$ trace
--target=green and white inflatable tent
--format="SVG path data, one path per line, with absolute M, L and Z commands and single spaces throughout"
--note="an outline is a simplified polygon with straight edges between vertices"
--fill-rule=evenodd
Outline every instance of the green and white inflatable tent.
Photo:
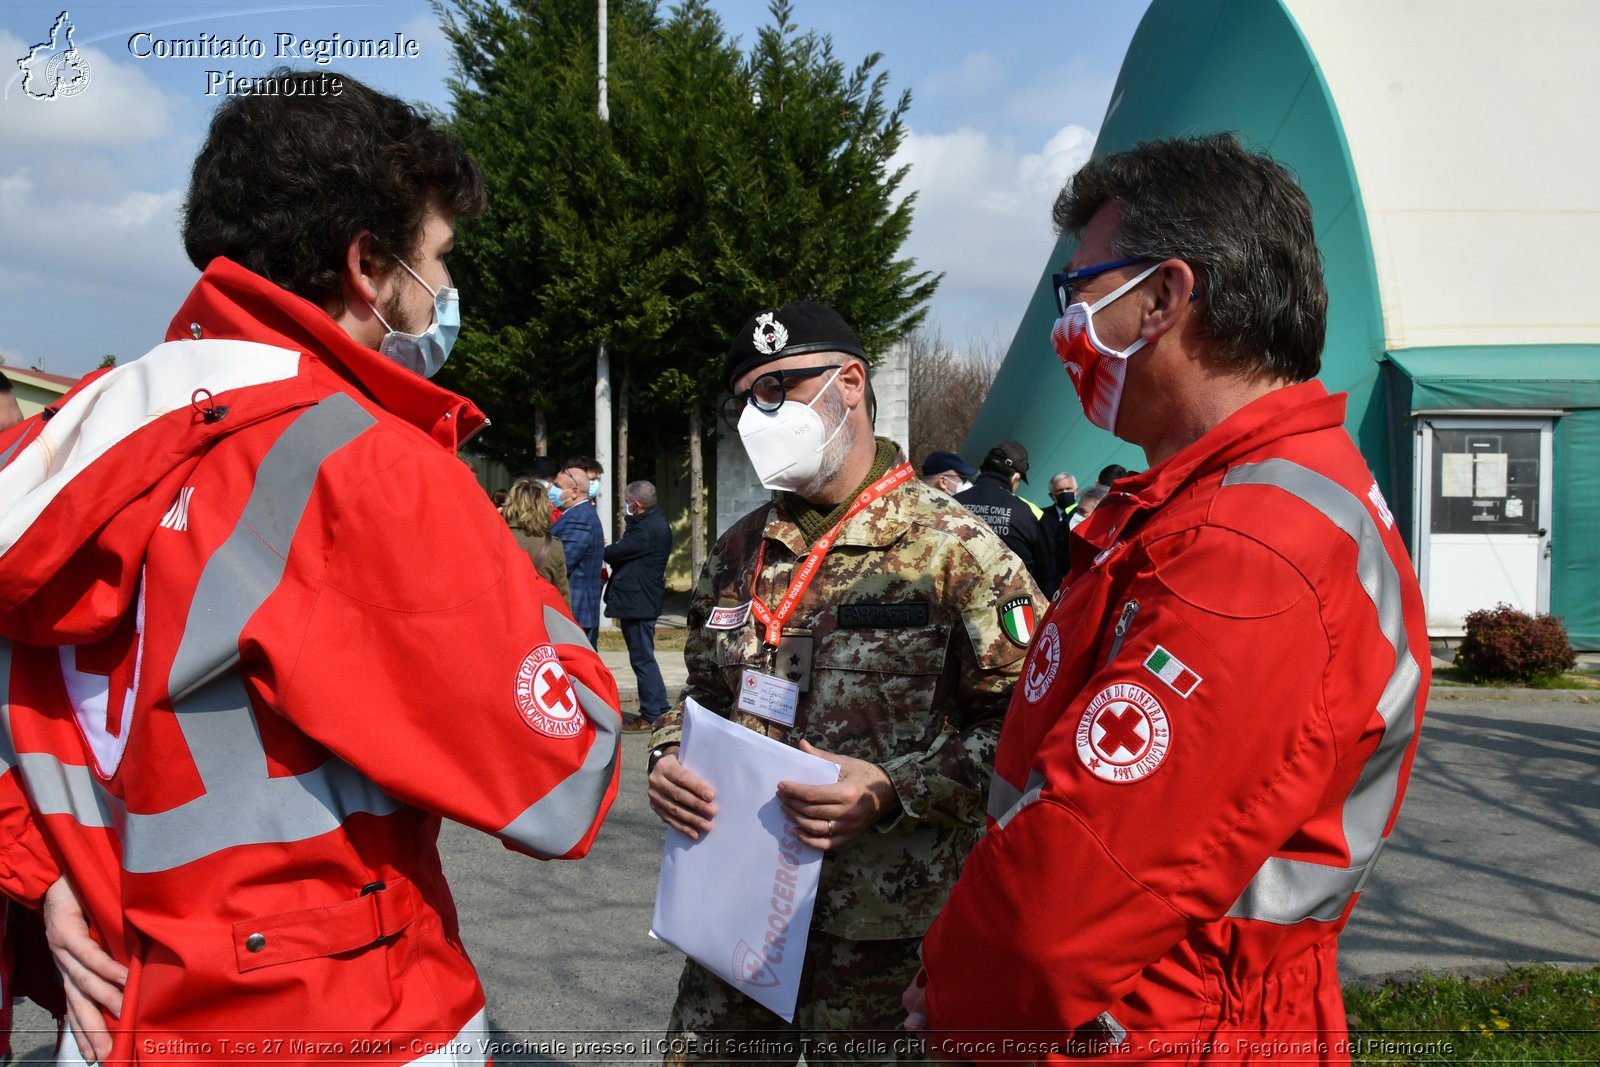
M 1374 471 L 1418 564 L 1434 636 L 1460 635 L 1465 612 L 1502 602 L 1563 617 L 1576 648 L 1600 649 L 1600 4 L 1590 0 L 1529 0 L 1510 6 L 1488 0 L 1154 0 L 1129 47 L 1094 152 L 1102 156 L 1151 138 L 1228 130 L 1292 168 L 1310 197 L 1331 300 L 1321 381 L 1349 395 L 1347 426 Z M 1063 237 L 1047 263 L 964 451 L 970 459 L 998 440 L 1015 437 L 1029 447 L 1033 472 L 1071 471 L 1087 484 L 1109 462 L 1140 470 L 1144 455 L 1086 422 L 1048 341 L 1055 310 L 1049 279 L 1073 251 L 1074 239 Z

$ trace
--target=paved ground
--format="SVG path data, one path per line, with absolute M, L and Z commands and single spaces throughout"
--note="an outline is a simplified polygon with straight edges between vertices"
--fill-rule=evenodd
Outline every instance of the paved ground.
M 1580 694 L 1438 690 L 1432 699 L 1407 804 L 1377 873 L 1343 941 L 1346 978 L 1363 979 L 1420 968 L 1483 969 L 1523 962 L 1600 962 L 1600 849 L 1600 700 Z M 622 793 L 590 857 L 580 863 L 542 863 L 514 855 L 486 836 L 448 825 L 440 841 L 460 906 L 464 938 L 486 981 L 493 1023 L 504 1041 L 498 1063 L 659 1062 L 653 1050 L 670 1008 L 682 957 L 647 937 L 661 843 L 661 828 L 644 801 L 643 777 L 646 734 L 625 735 Z M 633 1052 L 579 1056 L 570 1048 L 585 1039 L 632 1043 Z M 19 1027 L 32 1027 L 34 1040 L 18 1040 L 21 1051 L 39 1044 L 40 1015 L 30 1007 L 19 1013 Z M 626 690 L 632 688 L 624 654 L 607 654 Z M 670 687 L 681 670 L 681 655 L 662 653 Z M 537 1042 L 566 1042 L 565 1055 L 541 1055 Z
M 1437 689 L 1430 701 L 1411 784 L 1397 827 L 1342 942 L 1342 973 L 1348 978 L 1361 978 L 1418 968 L 1481 969 L 1522 962 L 1600 962 L 1600 710 L 1600 698 L 1576 693 Z

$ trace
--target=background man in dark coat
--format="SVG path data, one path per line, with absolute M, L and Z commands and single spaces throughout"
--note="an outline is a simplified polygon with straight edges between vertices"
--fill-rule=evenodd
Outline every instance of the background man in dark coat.
M 657 504 L 656 488 L 648 481 L 630 482 L 625 491 L 625 532 L 620 540 L 604 548 L 604 561 L 613 571 L 605 592 L 605 616 L 618 619 L 638 684 L 641 716 L 623 728 L 630 731 L 652 730 L 654 721 L 668 710 L 668 696 L 654 653 L 654 634 L 664 595 L 664 573 L 672 543 L 671 529 Z
M 1053 476 L 1050 483 L 1050 504 L 1046 507 L 1038 521 L 1052 571 L 1050 586 L 1040 586 L 1048 598 L 1053 596 L 1060 582 L 1068 572 L 1069 558 L 1068 537 L 1072 516 L 1076 513 L 1078 484 L 1075 476 L 1068 472 L 1060 472 Z
M 1021 560 L 1047 598 L 1055 589 L 1054 572 L 1039 524 L 1029 506 L 1014 494 L 1018 480 L 1026 481 L 1029 463 L 1027 450 L 1017 440 L 999 442 L 989 451 L 980 465 L 980 472 L 972 487 L 956 495 L 955 499 L 969 510 L 985 520 L 999 537 Z

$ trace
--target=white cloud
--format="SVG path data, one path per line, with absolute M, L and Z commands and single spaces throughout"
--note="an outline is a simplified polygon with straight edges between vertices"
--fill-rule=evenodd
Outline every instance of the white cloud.
M 903 250 L 915 258 L 921 269 L 945 272 L 946 276 L 930 306 L 929 325 L 937 327 L 951 342 L 1007 343 L 1055 245 L 1049 210 L 1064 181 L 1091 155 L 1095 134 L 1082 126 L 1068 125 L 1057 131 L 1037 152 L 1020 151 L 1014 143 L 968 127 L 941 134 L 908 133 L 894 163 L 911 167 L 902 191 L 917 193 L 912 231 Z
M 0 346 L 23 362 L 45 359 L 50 370 L 78 374 L 93 367 L 107 350 L 131 357 L 159 340 L 167 318 L 195 277 L 178 235 L 183 182 L 195 150 L 195 133 L 181 128 L 189 110 L 182 100 L 157 86 L 143 69 L 79 42 L 89 67 L 89 83 L 80 93 L 64 99 L 36 100 L 22 90 L 19 76 L 11 78 L 0 102 L 0 139 L 8 148 L 0 167 L 0 282 L 6 314 L 0 318 Z M 0 57 L 23 56 L 31 44 L 0 30 Z
M 178 214 L 182 201 L 182 189 L 153 192 L 125 190 L 111 199 L 87 199 L 64 196 L 47 184 L 37 183 L 27 168 L 0 176 L 0 245 L 4 245 L 7 273 L 66 292 L 83 289 L 170 292 L 172 285 L 193 274 L 178 240 Z

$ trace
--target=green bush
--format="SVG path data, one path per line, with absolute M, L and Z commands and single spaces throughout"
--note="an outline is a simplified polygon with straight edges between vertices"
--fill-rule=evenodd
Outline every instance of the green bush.
M 1526 682 L 1556 676 L 1575 667 L 1576 662 L 1564 624 L 1553 615 L 1531 616 L 1502 603 L 1493 608 L 1471 612 L 1465 618 L 1466 634 L 1454 658 L 1464 675 L 1474 681 Z

